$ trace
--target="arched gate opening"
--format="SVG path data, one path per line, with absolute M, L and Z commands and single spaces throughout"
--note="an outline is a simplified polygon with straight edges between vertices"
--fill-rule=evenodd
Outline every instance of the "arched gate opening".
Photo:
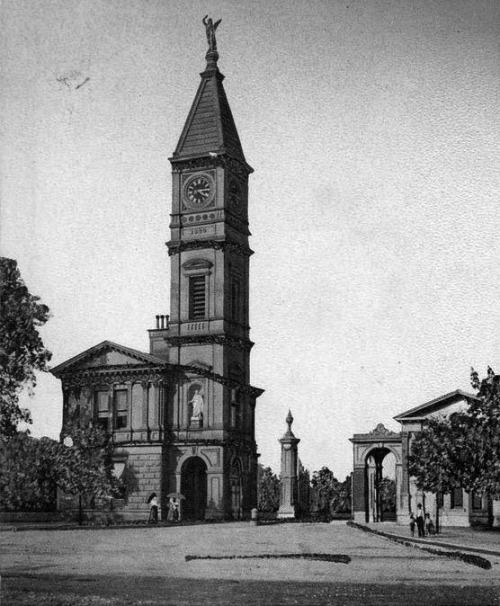
M 362 523 L 390 521 L 397 520 L 400 504 L 401 494 L 402 472 L 401 468 L 402 454 L 401 434 L 388 430 L 380 423 L 373 431 L 367 434 L 356 434 L 349 440 L 353 443 L 354 467 L 352 478 L 352 513 L 354 520 Z
M 184 462 L 181 471 L 181 493 L 186 497 L 182 504 L 183 519 L 190 520 L 201 520 L 205 519 L 205 511 L 207 504 L 207 467 L 204 461 L 199 457 L 191 457 Z

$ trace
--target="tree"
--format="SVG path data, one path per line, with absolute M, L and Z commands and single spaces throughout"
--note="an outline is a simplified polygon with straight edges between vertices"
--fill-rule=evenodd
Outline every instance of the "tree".
M 378 488 L 380 495 L 380 500 L 382 507 L 382 516 L 386 512 L 396 512 L 396 481 L 388 477 L 384 477 L 379 483 Z
M 91 501 L 102 501 L 121 494 L 123 487 L 122 481 L 116 478 L 113 473 L 114 465 L 112 457 L 113 447 L 109 434 L 100 426 L 95 426 L 90 419 L 85 419 L 66 424 L 65 428 L 66 436 L 62 444 L 56 443 L 52 455 L 54 470 L 59 488 L 64 492 L 79 497 L 79 523 L 82 524 L 82 503 L 84 496 L 91 497 Z
M 83 426 L 71 426 L 67 429 L 71 442 L 61 443 L 45 437 L 39 440 L 32 438 L 25 432 L 20 432 L 13 436 L 0 439 L 0 466 L 2 470 L 0 477 L 0 508 L 5 511 L 25 511 L 54 509 L 56 503 L 57 487 L 66 493 L 79 496 L 79 520 L 82 524 L 82 500 L 86 496 L 93 500 L 105 500 L 120 493 L 123 483 L 113 476 L 112 443 L 103 428 L 87 423 Z
M 29 436 L 27 432 L 20 432 L 9 438 L 0 438 L 0 467 L 2 471 L 0 475 L 0 511 L 49 511 L 56 509 L 57 486 L 53 463 L 52 450 L 54 444 L 58 444 L 49 438 L 36 439 Z
M 271 468 L 258 464 L 258 510 L 265 512 L 274 512 L 278 511 L 280 502 L 280 480 L 273 472 Z
M 451 414 L 448 418 L 431 418 L 427 420 L 421 432 L 414 437 L 409 458 L 409 473 L 415 477 L 418 488 L 435 493 L 448 493 L 455 488 L 461 487 L 467 492 L 472 492 L 494 498 L 500 498 L 500 376 L 495 374 L 492 369 L 488 368 L 487 377 L 481 381 L 473 369 L 471 375 L 471 384 L 477 392 L 478 400 L 472 401 L 467 410 Z
M 315 471 L 311 479 L 312 495 L 311 493 L 312 503 L 312 510 L 319 514 L 331 516 L 332 512 L 332 505 L 335 501 L 338 495 L 339 489 L 339 481 L 335 477 L 333 473 L 328 467 L 324 466 L 319 471 Z
M 28 409 L 21 409 L 19 405 L 19 393 L 26 386 L 31 394 L 36 384 L 36 371 L 47 372 L 47 364 L 51 357 L 51 353 L 44 346 L 38 327 L 43 326 L 49 318 L 49 308 L 40 302 L 39 297 L 30 294 L 21 277 L 17 264 L 14 260 L 1 257 L 0 262 L 0 434 L 5 437 L 15 436 L 19 422 L 32 422 Z
M 331 505 L 331 509 L 332 513 L 343 514 L 350 513 L 351 509 L 351 480 L 350 476 L 346 476 L 344 482 L 339 482 L 335 487 L 335 495 L 332 501 Z

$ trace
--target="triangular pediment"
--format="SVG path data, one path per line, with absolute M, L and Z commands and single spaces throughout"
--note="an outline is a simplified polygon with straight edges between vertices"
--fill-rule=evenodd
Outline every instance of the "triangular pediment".
M 394 417 L 395 420 L 401 423 L 408 421 L 421 420 L 437 416 L 449 415 L 453 413 L 467 409 L 471 401 L 479 399 L 474 395 L 457 389 L 456 391 L 449 393 L 406 411 Z
M 165 361 L 152 355 L 124 346 L 109 341 L 105 341 L 75 356 L 51 369 L 51 373 L 57 376 L 69 372 L 79 372 L 87 369 L 107 367 L 111 366 L 115 367 L 120 366 L 124 367 L 145 366 L 165 366 Z

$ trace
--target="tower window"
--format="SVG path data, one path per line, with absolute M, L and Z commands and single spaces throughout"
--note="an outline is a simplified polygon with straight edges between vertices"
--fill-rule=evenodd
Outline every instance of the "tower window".
M 124 390 L 116 390 L 114 396 L 115 394 L 115 417 L 116 421 L 115 426 L 117 429 L 121 429 L 127 426 L 128 411 L 127 400 L 127 390 L 123 389 Z
M 201 319 L 206 317 L 206 275 L 193 276 L 189 278 L 189 319 Z

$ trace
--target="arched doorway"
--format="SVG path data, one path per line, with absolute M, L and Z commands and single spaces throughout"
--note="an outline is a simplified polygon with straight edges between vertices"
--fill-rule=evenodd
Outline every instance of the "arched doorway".
M 182 504 L 182 515 L 184 519 L 191 520 L 201 520 L 205 519 L 205 512 L 207 501 L 207 469 L 206 465 L 202 459 L 198 457 L 192 457 L 183 463 L 181 471 L 181 492 L 186 497 Z
M 379 447 L 370 450 L 366 457 L 365 464 L 365 484 L 366 506 L 366 522 L 396 521 L 396 490 L 395 467 L 395 457 L 390 449 L 383 447 Z

